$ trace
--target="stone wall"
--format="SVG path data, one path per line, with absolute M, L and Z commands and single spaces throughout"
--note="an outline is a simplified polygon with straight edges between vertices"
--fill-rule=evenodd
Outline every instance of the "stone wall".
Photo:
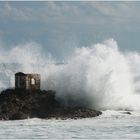
M 26 75 L 24 73 L 18 72 L 20 73 L 16 73 L 15 76 L 15 88 L 18 89 L 25 89 L 26 87 L 26 81 L 25 83 L 26 79 Z
M 16 73 L 15 76 L 15 88 L 18 89 L 35 90 L 41 89 L 40 88 L 40 78 L 41 78 L 39 74 L 26 74 L 19 72 L 20 73 Z
M 40 75 L 38 74 L 26 74 L 26 89 L 28 90 L 32 89 L 30 90 L 35 90 L 40 89 Z

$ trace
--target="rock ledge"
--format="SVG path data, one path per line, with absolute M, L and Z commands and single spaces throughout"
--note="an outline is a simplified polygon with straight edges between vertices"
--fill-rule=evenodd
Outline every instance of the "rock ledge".
M 0 97 L 0 120 L 15 120 L 31 118 L 41 118 L 48 119 L 52 118 L 61 119 L 67 119 L 69 118 L 74 119 L 91 117 L 95 117 L 100 115 L 102 113 L 99 111 L 82 107 L 72 107 L 74 108 L 62 106 L 60 105 L 61 103 L 56 100 L 55 97 L 55 91 L 35 90 L 37 91 L 18 90 L 12 89 L 8 89 L 6 90 L 1 92 Z

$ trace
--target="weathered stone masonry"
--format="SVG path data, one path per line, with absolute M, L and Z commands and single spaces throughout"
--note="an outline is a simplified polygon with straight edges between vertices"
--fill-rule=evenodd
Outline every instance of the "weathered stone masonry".
M 40 74 L 25 74 L 21 72 L 19 72 L 15 74 L 15 88 L 18 89 L 34 90 L 36 90 L 40 89 L 40 77 L 41 79 Z

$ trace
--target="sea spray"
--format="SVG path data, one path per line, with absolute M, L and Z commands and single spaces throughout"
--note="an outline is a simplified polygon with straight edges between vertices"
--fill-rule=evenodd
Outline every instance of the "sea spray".
M 88 47 L 83 47 L 75 49 L 72 56 L 71 56 L 66 60 L 64 61 L 68 62 L 62 66 L 60 70 L 57 71 L 48 76 L 53 77 L 54 81 L 50 81 L 54 84 L 50 84 L 55 86 L 51 88 L 57 90 L 57 98 L 62 100 L 65 104 L 70 105 L 77 105 L 85 106 L 98 109 L 114 109 L 118 110 L 121 109 L 126 110 L 124 109 L 131 110 L 140 110 L 140 102 L 139 104 L 140 97 L 139 93 L 137 89 L 139 80 L 135 80 L 138 75 L 140 75 L 139 70 L 135 75 L 136 69 L 134 72 L 134 67 L 139 67 L 136 65 L 132 67 L 132 63 L 135 64 L 137 59 L 130 59 L 130 53 L 124 53 L 120 51 L 115 40 L 111 39 L 99 44 Z M 131 57 L 133 57 L 137 54 L 132 52 Z M 49 85 L 49 79 L 47 84 Z
M 57 95 L 58 99 L 63 100 L 65 104 L 72 105 L 79 105 L 91 107 L 98 109 L 139 109 L 140 106 L 139 101 L 140 96 L 136 94 L 134 87 L 133 76 L 131 70 L 131 65 L 129 65 L 127 57 L 121 52 L 119 50 L 115 41 L 111 39 L 112 40 L 108 40 L 101 44 L 97 44 L 90 47 L 84 47 L 76 49 L 71 57 L 67 60 L 67 64 L 65 64 L 63 68 L 60 72 L 56 73 L 56 78 L 54 82 L 55 88 Z
M 0 68 L 0 75 L 5 78 L 0 79 L 0 88 L 14 87 L 14 76 L 15 72 L 21 71 L 26 72 L 37 72 L 41 74 L 42 83 L 41 84 L 42 89 L 49 89 L 56 90 L 56 98 L 62 101 L 65 105 L 72 106 L 84 106 L 92 108 L 104 110 L 108 109 L 112 109 L 119 110 L 119 109 L 126 110 L 140 110 L 140 96 L 139 92 L 140 82 L 140 57 L 139 53 L 130 52 L 126 53 L 120 51 L 117 44 L 112 38 L 101 43 L 90 46 L 83 47 L 74 49 L 73 54 L 66 59 L 64 64 L 56 64 L 55 60 L 51 57 L 42 53 L 41 48 L 38 44 L 30 43 L 13 47 L 10 51 L 3 50 L 0 55 L 0 60 L 3 65 Z M 9 81 L 11 82 L 4 82 Z

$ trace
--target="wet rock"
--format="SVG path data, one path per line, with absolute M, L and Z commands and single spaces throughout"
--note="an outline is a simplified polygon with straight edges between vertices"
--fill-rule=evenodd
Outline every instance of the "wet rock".
M 126 114 L 131 115 L 131 112 L 127 111 L 128 112 L 123 112 L 123 114 Z
M 52 90 L 47 91 L 43 90 L 44 91 L 38 90 L 34 91 L 20 90 L 11 89 L 7 89 L 7 90 L 1 92 L 0 97 L 0 120 L 15 120 L 31 118 L 37 117 L 38 118 L 46 118 L 48 119 L 53 117 L 54 118 L 66 119 L 69 118 L 75 119 L 80 118 L 95 117 L 101 114 L 101 112 L 95 110 L 82 107 L 72 107 L 74 108 L 62 106 L 60 105 L 61 103 L 56 100 L 55 97 L 55 91 L 50 91 Z
M 28 117 L 28 115 L 23 113 L 24 112 L 18 112 L 18 113 L 11 115 L 13 116 L 8 119 L 11 120 L 16 120 L 27 119 Z

